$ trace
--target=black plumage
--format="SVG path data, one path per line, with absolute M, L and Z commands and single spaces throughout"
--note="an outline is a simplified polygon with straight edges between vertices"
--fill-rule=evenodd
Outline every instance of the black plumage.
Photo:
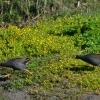
M 28 58 L 30 57 L 24 57 L 22 58 L 13 58 L 1 63 L 0 62 L 0 66 L 5 67 L 9 67 L 13 69 L 14 71 L 17 70 L 24 70 L 28 72 L 30 74 L 32 74 L 32 72 L 31 72 L 25 68 L 29 67 L 28 66 L 28 63 L 30 59 Z
M 94 66 L 100 66 L 100 54 L 89 54 L 85 55 L 78 55 L 74 58 L 79 59 L 80 59 Z

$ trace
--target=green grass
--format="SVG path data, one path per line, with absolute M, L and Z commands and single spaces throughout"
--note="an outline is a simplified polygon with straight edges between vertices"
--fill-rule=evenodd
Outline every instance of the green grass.
M 79 88 L 83 91 L 90 92 L 94 92 L 98 93 L 100 86 L 100 81 L 99 77 L 100 77 L 99 71 L 100 69 L 97 67 L 94 68 L 90 65 L 83 62 L 79 60 L 76 60 L 75 62 L 74 58 L 70 57 L 70 54 L 68 55 L 52 54 L 50 55 L 39 57 L 32 57 L 30 64 L 28 69 L 32 71 L 33 72 L 33 76 L 29 75 L 26 73 L 22 71 L 16 71 L 14 75 L 10 78 L 7 80 L 5 84 L 3 84 L 4 89 L 7 90 L 12 91 L 10 90 L 22 89 L 27 86 L 34 85 L 38 84 L 37 85 L 35 88 L 31 88 L 29 91 L 31 94 L 38 93 L 42 88 L 47 89 L 53 88 L 59 85 L 63 80 L 68 79 L 68 83 L 65 86 L 66 89 L 74 87 Z M 9 72 L 11 72 L 10 68 L 8 71 Z
M 68 83 L 66 84 L 66 88 L 78 87 L 82 90 L 86 91 L 87 92 L 93 92 L 93 91 L 97 93 L 98 93 L 100 86 L 100 81 L 99 77 L 100 77 L 99 71 L 100 69 L 97 67 L 94 68 L 90 65 L 78 60 L 76 61 L 75 62 L 74 58 L 69 58 L 70 54 L 69 56 L 67 55 L 56 55 L 52 54 L 54 55 L 50 55 L 46 57 L 39 57 L 41 58 L 37 60 L 38 63 L 36 67 L 34 67 L 34 78 L 35 76 L 34 82 L 42 84 L 39 86 L 47 88 L 52 88 L 56 86 L 59 86 L 59 83 L 66 79 L 68 79 Z

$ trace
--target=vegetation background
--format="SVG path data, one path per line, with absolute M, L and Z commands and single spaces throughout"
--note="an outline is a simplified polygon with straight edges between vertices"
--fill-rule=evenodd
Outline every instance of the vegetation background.
M 32 71 L 35 75 L 31 76 L 26 73 L 22 71 L 16 71 L 14 75 L 6 80 L 4 81 L 1 77 L 0 79 L 2 82 L 0 82 L 0 93 L 7 91 L 13 91 L 24 88 L 29 86 L 27 90 L 29 94 L 33 95 L 38 100 L 41 98 L 46 99 L 52 95 L 57 91 L 56 97 L 65 100 L 75 100 L 74 98 L 76 95 L 76 99 L 79 100 L 83 92 L 94 92 L 99 95 L 100 91 L 100 80 L 99 67 L 95 67 L 95 68 L 90 65 L 79 60 L 75 61 L 74 58 L 77 54 L 100 53 L 100 8 L 100 0 L 0 0 L 0 57 L 1 62 L 10 58 L 29 55 L 28 56 L 31 58 L 28 69 Z M 0 70 L 1 74 L 11 73 L 12 72 L 10 68 L 6 68 L 5 71 Z M 73 94 L 71 89 L 74 89 Z M 65 94 L 68 93 L 68 95 Z
M 91 15 L 98 14 L 100 10 L 99 8 L 100 4 L 99 6 L 99 0 L 16 0 L 18 1 L 12 0 L 0 0 L 0 22 L 2 27 L 2 25 L 6 26 L 10 24 L 19 26 L 20 27 L 26 26 L 27 25 L 31 25 L 35 23 L 36 21 L 37 20 L 41 18 L 43 19 L 48 17 L 48 18 L 52 16 L 55 18 L 59 16 L 63 16 L 67 14 L 68 16 L 72 16 L 72 15 L 81 13 L 87 15 Z

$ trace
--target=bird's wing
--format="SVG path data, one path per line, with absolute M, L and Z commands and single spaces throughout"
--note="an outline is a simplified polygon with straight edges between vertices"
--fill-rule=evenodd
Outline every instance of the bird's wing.
M 14 66 L 12 62 L 10 60 L 0 63 L 1 66 L 7 67 L 11 67 L 12 68 Z
M 100 54 L 88 54 L 90 55 L 86 55 L 94 59 L 96 59 L 100 60 Z
M 14 62 L 19 62 L 24 64 L 28 64 L 26 63 L 29 62 L 30 58 L 29 60 L 29 57 L 24 57 L 22 58 L 15 58 L 9 59 L 9 61 Z
M 96 66 L 100 66 L 100 54 L 89 54 L 85 56 L 84 57 L 84 61 Z
M 19 70 L 23 70 L 27 68 L 28 66 L 24 64 L 17 62 L 13 62 L 13 66 L 14 64 L 13 68 Z

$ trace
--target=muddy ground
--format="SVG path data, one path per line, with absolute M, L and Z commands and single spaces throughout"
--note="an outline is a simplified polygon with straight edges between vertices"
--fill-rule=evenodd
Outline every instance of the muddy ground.
M 47 90 L 46 89 L 45 94 L 43 90 L 41 93 L 34 95 L 36 94 L 32 95 L 28 94 L 27 91 L 21 91 L 9 92 L 5 92 L 0 95 L 0 100 L 100 100 L 100 95 L 95 94 L 91 93 L 87 94 L 89 93 L 79 94 L 78 95 L 78 90 L 77 89 L 73 89 L 65 90 L 64 91 L 59 89 L 60 88 L 56 88 L 53 92 L 53 89 L 52 91 Z M 75 92 L 76 90 L 76 94 Z
M 35 94 L 29 94 L 29 88 L 34 87 L 32 86 L 28 87 L 22 90 L 13 91 L 7 92 L 8 91 L 4 92 L 0 92 L 0 100 L 100 100 L 100 95 L 98 95 L 94 93 L 87 93 L 81 92 L 79 88 L 71 88 L 69 89 L 65 87 L 66 81 L 65 79 L 64 82 L 57 87 L 53 88 L 55 89 L 41 90 L 39 93 Z M 2 82 L 0 83 L 1 85 L 2 83 Z M 1 86 L 0 88 L 2 88 Z

